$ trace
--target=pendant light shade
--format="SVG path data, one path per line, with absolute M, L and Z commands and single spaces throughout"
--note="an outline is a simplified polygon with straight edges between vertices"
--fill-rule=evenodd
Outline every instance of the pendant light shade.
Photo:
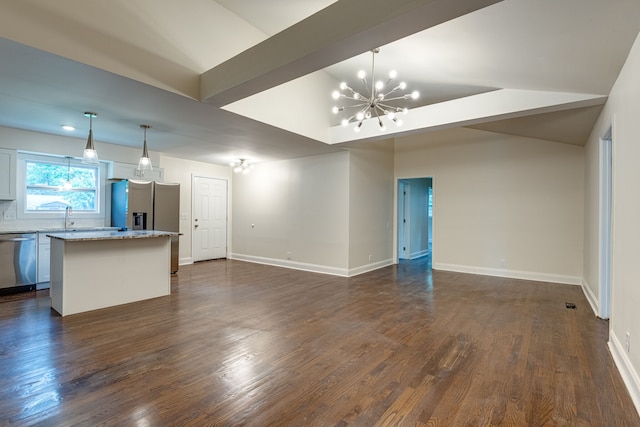
M 99 160 L 97 152 L 95 149 L 94 145 L 92 129 L 92 119 L 98 116 L 97 114 L 92 112 L 85 112 L 84 115 L 90 118 L 90 128 L 86 146 L 83 154 L 82 163 L 87 164 L 98 164 Z
M 148 171 L 152 170 L 152 164 L 148 154 L 147 144 L 146 137 L 146 130 L 152 127 L 144 124 L 139 126 L 144 129 L 144 136 L 143 149 L 142 154 L 140 158 L 137 170 L 141 172 Z

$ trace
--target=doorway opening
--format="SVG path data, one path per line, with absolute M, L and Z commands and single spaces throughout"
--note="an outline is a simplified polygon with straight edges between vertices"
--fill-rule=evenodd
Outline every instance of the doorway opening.
M 428 176 L 423 178 L 398 179 L 397 222 L 397 247 L 398 261 L 403 262 L 428 259 L 430 269 L 433 250 L 433 178 Z

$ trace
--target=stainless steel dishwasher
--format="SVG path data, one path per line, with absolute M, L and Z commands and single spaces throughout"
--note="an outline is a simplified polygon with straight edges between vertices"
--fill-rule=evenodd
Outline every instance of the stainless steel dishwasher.
M 35 289 L 35 285 L 37 280 L 36 269 L 37 254 L 36 233 L 13 233 L 11 234 L 0 234 L 0 293 L 9 293 L 13 291 L 30 290 Z

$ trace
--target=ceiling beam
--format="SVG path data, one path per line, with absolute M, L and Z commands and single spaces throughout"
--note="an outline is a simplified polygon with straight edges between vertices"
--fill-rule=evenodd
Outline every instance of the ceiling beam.
M 385 132 L 380 132 L 377 120 L 373 118 L 366 120 L 358 133 L 354 132 L 354 123 L 347 127 L 338 125 L 331 128 L 330 144 L 336 144 L 354 141 L 372 141 L 385 138 L 397 137 L 419 132 L 439 130 L 455 127 L 475 125 L 483 123 L 545 113 L 561 111 L 604 104 L 608 96 L 600 95 L 513 89 L 501 89 L 493 91 L 411 109 L 408 115 L 402 117 L 404 124 L 400 127 L 389 125 Z
M 350 58 L 354 56 L 491 5 L 503 0 L 340 0 L 324 9 L 213 68 L 200 76 L 200 96 L 201 100 L 220 107 Z

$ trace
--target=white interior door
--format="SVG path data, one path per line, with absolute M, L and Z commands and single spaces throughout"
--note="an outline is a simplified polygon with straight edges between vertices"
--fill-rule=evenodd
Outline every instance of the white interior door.
M 193 176 L 192 181 L 193 214 L 192 225 L 192 257 L 194 262 L 227 257 L 227 180 Z

